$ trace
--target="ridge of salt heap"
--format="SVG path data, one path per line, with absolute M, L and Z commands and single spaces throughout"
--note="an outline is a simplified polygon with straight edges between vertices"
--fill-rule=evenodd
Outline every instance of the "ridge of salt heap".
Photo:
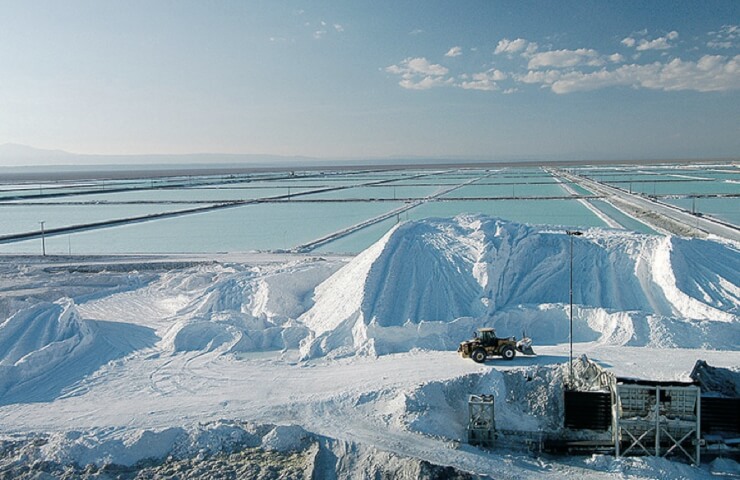
M 312 331 L 300 346 L 303 359 L 326 355 L 381 354 L 421 348 L 452 348 L 477 326 L 514 325 L 513 316 L 527 319 L 528 325 L 519 324 L 517 329 L 536 326 L 539 344 L 564 342 L 562 325 L 569 292 L 570 237 L 563 230 L 531 226 L 482 215 L 460 215 L 452 219 L 431 219 L 401 223 L 316 288 L 313 307 L 298 319 Z M 595 312 L 594 323 L 586 317 L 579 328 L 590 341 L 609 336 L 614 341 L 633 344 L 654 342 L 658 345 L 677 346 L 675 332 L 665 331 L 666 343 L 651 336 L 642 338 L 634 326 L 621 328 L 613 322 L 651 322 L 652 329 L 665 318 L 674 330 L 687 320 L 724 322 L 727 327 L 738 321 L 740 254 L 736 248 L 715 242 L 597 228 L 591 228 L 576 240 L 574 259 L 574 304 Z M 537 314 L 556 304 L 557 312 L 545 312 L 540 321 Z M 711 337 L 722 338 L 722 328 L 712 330 Z M 615 336 L 615 327 L 627 333 Z

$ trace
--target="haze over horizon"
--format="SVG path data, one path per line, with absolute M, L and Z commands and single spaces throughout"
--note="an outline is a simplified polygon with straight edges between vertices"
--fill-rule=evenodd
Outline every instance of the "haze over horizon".
M 647 4 L 603 1 L 531 2 L 510 1 L 432 2 L 269 2 L 107 2 L 31 0 L 26 2 L 3 2 L 4 15 L 0 20 L 0 145 L 17 144 L 104 158 L 115 155 L 219 154 L 296 156 L 328 160 L 408 158 L 579 160 L 736 158 L 740 149 L 740 2 L 658 1 Z M 9 155 L 0 155 L 0 166 L 13 164 Z

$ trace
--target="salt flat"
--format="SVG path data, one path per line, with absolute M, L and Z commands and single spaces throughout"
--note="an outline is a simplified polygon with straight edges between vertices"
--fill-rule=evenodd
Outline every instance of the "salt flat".
M 367 459 L 378 470 L 386 453 L 498 478 L 585 476 L 596 478 L 713 478 L 713 469 L 727 470 L 727 464 L 696 468 L 663 460 L 589 457 L 532 458 L 504 436 L 493 453 L 466 446 L 467 394 L 490 393 L 496 397 L 497 427 L 505 431 L 557 431 L 560 400 L 568 363 L 568 256 L 570 239 L 563 230 L 528 226 L 479 215 L 401 223 L 372 247 L 355 257 L 280 254 L 111 257 L 47 259 L 10 256 L 1 273 L 2 304 L 0 380 L 0 427 L 7 441 L 43 436 L 45 443 L 24 455 L 46 461 L 132 465 L 148 457 L 164 458 L 201 433 L 220 445 L 246 428 L 228 422 L 289 425 L 330 442 L 333 455 Z M 684 381 L 697 359 L 737 372 L 740 363 L 738 317 L 740 254 L 733 244 L 593 228 L 577 239 L 574 284 L 574 348 L 577 371 L 588 358 L 619 376 Z M 476 364 L 455 354 L 456 346 L 479 326 L 494 326 L 501 335 L 520 335 L 523 329 L 533 339 L 538 356 Z M 294 430 L 261 436 L 263 444 L 296 437 Z M 349 478 L 361 471 L 348 467 L 335 473 Z

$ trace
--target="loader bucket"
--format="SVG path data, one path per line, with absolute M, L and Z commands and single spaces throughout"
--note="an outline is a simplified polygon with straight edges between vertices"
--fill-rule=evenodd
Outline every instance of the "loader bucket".
M 532 341 L 529 337 L 525 337 L 517 342 L 516 349 L 523 354 L 528 355 L 536 355 L 532 347 Z

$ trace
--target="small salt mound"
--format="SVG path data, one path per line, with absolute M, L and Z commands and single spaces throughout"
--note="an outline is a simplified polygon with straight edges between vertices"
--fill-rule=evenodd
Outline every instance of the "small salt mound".
M 729 368 L 715 367 L 708 365 L 706 361 L 698 360 L 695 365 L 690 375 L 693 380 L 699 383 L 703 393 L 707 393 L 711 395 L 718 395 L 728 397 L 740 397 L 740 365 L 733 368 Z
M 110 428 L 87 431 L 72 431 L 52 433 L 44 441 L 27 448 L 24 452 L 30 463 L 35 461 L 65 464 L 92 465 L 102 466 L 111 464 L 129 466 L 145 460 L 156 463 L 168 457 L 177 459 L 194 458 L 232 452 L 246 448 L 260 448 L 282 452 L 291 452 L 305 449 L 315 438 L 299 426 L 258 425 L 226 420 L 220 420 L 215 422 L 201 423 L 179 427 L 144 429 L 122 429 Z
M 168 428 L 161 430 L 135 430 L 122 432 L 114 438 L 101 440 L 96 433 L 73 431 L 52 434 L 40 450 L 44 460 L 62 463 L 75 463 L 83 465 L 92 464 L 103 465 L 113 463 L 124 465 L 132 465 L 142 459 L 157 459 L 162 458 L 172 449 L 172 445 L 180 438 L 187 437 L 184 428 Z
M 25 382 L 32 378 L 47 372 L 60 362 L 73 356 L 78 355 L 91 345 L 93 335 L 89 325 L 80 320 L 71 300 L 65 300 L 58 303 L 42 302 L 32 307 L 18 312 L 0 325 L 0 397 L 4 396 L 16 384 Z
M 257 279 L 253 295 L 249 303 L 250 312 L 253 316 L 270 319 L 272 322 L 281 324 L 297 318 L 312 306 L 311 297 L 316 286 L 338 270 L 345 262 L 339 261 L 327 261 L 319 258 L 302 260 L 291 262 L 265 274 Z
M 204 294 L 189 308 L 182 313 L 190 313 L 196 315 L 208 315 L 215 312 L 231 311 L 238 312 L 244 311 L 251 295 L 253 286 L 251 275 L 242 273 L 216 282 L 206 290 Z
M 39 303 L 30 308 L 21 311 L 12 316 L 0 326 L 0 351 L 3 355 L 0 359 L 0 365 L 32 364 L 40 351 L 65 350 L 67 354 L 76 346 L 80 344 L 90 332 L 80 320 L 71 301 L 63 301 L 58 303 L 44 302 Z
M 224 345 L 231 345 L 238 341 L 238 333 L 227 325 L 205 321 L 197 321 L 184 324 L 173 333 L 171 346 L 174 352 L 189 351 L 212 351 Z
M 263 437 L 261 445 L 263 449 L 284 452 L 300 451 L 306 448 L 312 439 L 311 435 L 301 427 L 297 425 L 278 425 Z
M 153 346 L 158 339 L 151 328 L 122 323 L 81 319 L 73 302 L 67 298 L 54 303 L 44 302 L 16 313 L 0 325 L 0 403 L 6 404 L 18 402 L 50 401 L 56 398 L 67 389 L 112 359 L 119 358 L 139 349 Z
M 338 264 L 314 260 L 302 260 L 285 265 L 245 268 L 237 266 L 219 272 L 218 276 L 211 277 L 211 281 L 201 294 L 177 312 L 177 322 L 169 327 L 159 346 L 174 353 L 193 351 L 228 353 L 288 349 L 295 349 L 309 332 L 305 326 L 295 321 L 295 317 L 307 309 L 309 294 L 314 286 L 337 269 Z
M 693 331 L 689 347 L 698 341 L 706 349 L 728 329 L 696 324 L 702 320 L 736 323 L 740 288 L 736 272 L 740 270 L 740 254 L 735 248 L 709 241 L 647 235 L 604 229 L 589 229 L 582 237 L 570 237 L 563 231 L 529 226 L 480 215 L 462 215 L 452 219 L 431 219 L 401 224 L 316 288 L 313 307 L 299 318 L 313 333 L 302 344 L 303 359 L 325 355 L 380 354 L 423 348 L 448 348 L 461 340 L 459 326 L 504 324 L 509 328 L 501 334 L 519 334 L 524 327 L 540 344 L 562 342 L 567 336 L 564 313 L 569 303 L 570 249 L 573 243 L 573 302 L 585 315 L 577 320 L 577 340 L 662 346 L 683 346 L 682 334 Z M 542 336 L 540 317 L 517 323 L 512 312 L 542 312 L 541 305 L 551 305 L 546 330 L 552 334 Z M 475 320 L 460 322 L 461 317 Z

